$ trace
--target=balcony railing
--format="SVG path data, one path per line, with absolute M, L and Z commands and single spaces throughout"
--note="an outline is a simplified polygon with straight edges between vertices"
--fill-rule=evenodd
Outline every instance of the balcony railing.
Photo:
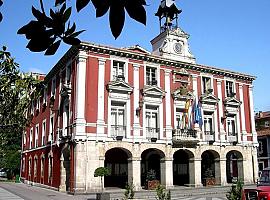
M 159 137 L 160 129 L 159 128 L 151 127 L 146 127 L 146 135 L 147 139 L 155 138 L 158 139 Z
M 116 137 L 120 136 L 122 137 L 126 137 L 126 126 L 120 125 L 111 125 L 111 135 L 112 137 Z
M 212 131 L 204 131 L 205 137 L 205 141 L 214 141 L 214 132 Z
M 173 141 L 176 142 L 194 142 L 198 140 L 197 137 L 197 131 L 192 129 L 174 129 L 173 132 Z

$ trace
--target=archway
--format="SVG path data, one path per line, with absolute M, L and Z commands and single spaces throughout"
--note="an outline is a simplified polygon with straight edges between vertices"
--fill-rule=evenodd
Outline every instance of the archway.
M 181 185 L 190 184 L 190 169 L 191 165 L 188 163 L 190 163 L 190 159 L 194 157 L 194 156 L 191 152 L 184 150 L 179 150 L 175 152 L 173 158 L 173 184 L 176 185 Z M 192 168 L 191 170 L 193 170 Z
M 131 155 L 127 150 L 119 148 L 115 148 L 108 150 L 105 155 L 105 161 L 104 166 L 109 168 L 111 170 L 111 174 L 109 176 L 105 176 L 104 179 L 104 186 L 107 187 L 117 187 L 124 188 L 126 184 L 128 181 L 128 158 L 132 156 Z
M 201 156 L 202 161 L 201 162 L 201 180 L 204 186 L 215 185 L 220 183 L 220 163 L 219 161 L 220 157 L 218 153 L 212 150 L 208 150 L 204 152 L 203 152 Z
M 141 155 L 141 186 L 145 186 L 147 174 L 150 170 L 155 172 L 156 178 L 157 181 L 158 179 L 161 183 L 161 179 L 162 173 L 166 173 L 165 172 L 161 172 L 161 159 L 165 157 L 164 153 L 161 151 L 157 149 L 146 149 Z
M 228 152 L 226 156 L 226 167 L 227 183 L 232 183 L 237 180 L 239 179 L 243 179 L 243 157 L 241 153 L 237 151 L 233 150 L 233 151 Z

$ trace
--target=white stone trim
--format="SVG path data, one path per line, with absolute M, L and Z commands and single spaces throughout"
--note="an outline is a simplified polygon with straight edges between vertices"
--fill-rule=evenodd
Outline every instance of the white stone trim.
M 171 91 L 170 87 L 171 81 L 170 77 L 171 73 L 171 70 L 167 69 L 164 70 L 165 74 L 165 91 L 166 91 L 165 95 L 165 99 L 166 113 L 169 113 L 167 114 L 166 115 L 166 123 L 165 127 L 166 131 L 166 138 L 167 140 L 171 140 L 172 138 L 172 130 L 171 111 L 172 113 L 171 106 Z
M 224 129 L 224 125 L 225 121 L 223 123 L 221 119 L 223 117 L 225 117 L 224 114 L 222 97 L 222 85 L 221 85 L 223 80 L 221 79 L 217 79 L 217 95 L 220 100 L 218 103 L 219 113 L 219 117 L 218 121 L 220 126 L 220 140 L 221 142 L 225 142 L 225 135 L 226 133 Z
M 243 84 L 239 83 L 239 91 L 240 101 L 242 102 L 240 106 L 241 112 L 241 116 L 242 132 L 242 142 L 245 143 L 246 143 L 247 139 L 246 124 L 245 115 L 244 104 L 243 89 Z
M 156 74 L 157 86 L 160 87 L 160 72 L 161 68 L 160 70 L 160 65 L 147 62 L 144 62 L 143 66 L 144 64 L 144 85 L 146 85 L 146 67 L 149 67 L 156 68 Z
M 86 64 L 87 58 L 88 56 L 86 52 L 82 51 L 80 51 L 78 55 L 77 61 L 76 80 L 76 90 L 75 113 L 75 124 L 76 122 L 75 131 L 75 137 L 78 136 L 84 136 L 85 134 L 85 127 L 83 126 L 86 122 L 85 117 L 85 96 L 86 90 L 85 92 L 86 80 Z
M 253 92 L 253 86 L 251 85 L 249 85 L 249 94 L 250 108 L 251 128 L 252 135 L 253 137 L 252 136 L 253 140 L 252 139 L 253 143 L 257 145 L 258 143 L 257 138 L 257 134 L 255 126 L 255 122 L 254 109 Z
M 112 75 L 113 67 L 113 62 L 116 61 L 123 62 L 124 64 L 124 72 L 125 82 L 128 82 L 128 68 L 129 60 L 126 58 L 119 57 L 117 56 L 112 56 L 111 54 L 110 59 L 110 79 L 112 82 L 113 78 L 113 73 Z M 103 60 L 106 62 L 106 61 L 104 58 Z
M 142 108 L 139 107 L 140 95 L 139 81 L 135 81 L 138 80 L 139 80 L 139 73 L 140 65 L 136 64 L 136 66 L 134 63 L 133 68 L 133 75 L 135 82 L 134 80 L 133 99 L 134 108 L 133 113 L 134 118 L 133 127 L 133 135 L 134 139 L 140 137 L 140 115 L 142 115 Z M 137 109 L 139 113 L 135 113 L 137 112 Z

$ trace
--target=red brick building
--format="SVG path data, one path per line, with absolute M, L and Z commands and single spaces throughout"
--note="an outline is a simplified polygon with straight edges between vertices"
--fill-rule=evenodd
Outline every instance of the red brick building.
M 164 0 L 161 4 L 157 13 L 162 25 L 160 34 L 151 41 L 153 49 L 152 53 L 139 46 L 124 48 L 117 48 L 89 43 L 83 43 L 78 47 L 71 47 L 45 77 L 43 95 L 32 103 L 29 113 L 32 119 L 23 136 L 21 178 L 26 182 L 55 188 L 64 191 L 79 192 L 96 191 L 101 188 L 100 178 L 94 177 L 96 167 L 105 166 L 111 169 L 112 174 L 104 179 L 104 187 L 122 187 L 128 182 L 133 183 L 136 190 L 144 188 L 148 171 L 154 170 L 159 181 L 168 188 L 178 185 L 200 186 L 210 184 L 225 185 L 238 178 L 250 183 L 256 181 L 258 172 L 257 153 L 258 144 L 253 111 L 253 82 L 256 78 L 250 75 L 198 64 L 189 49 L 188 41 L 189 35 L 177 26 L 177 17 L 181 10 Z M 168 9 L 170 14 L 165 16 Z

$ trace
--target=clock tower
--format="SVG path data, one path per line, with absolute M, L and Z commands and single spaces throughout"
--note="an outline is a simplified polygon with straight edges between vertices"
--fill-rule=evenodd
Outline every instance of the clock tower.
M 195 58 L 190 51 L 188 42 L 189 34 L 185 33 L 178 25 L 178 16 L 182 11 L 177 8 L 173 0 L 162 0 L 157 12 L 155 15 L 159 17 L 160 29 L 160 34 L 151 41 L 153 51 L 151 52 L 155 55 L 158 55 L 166 58 L 189 63 L 195 63 Z

